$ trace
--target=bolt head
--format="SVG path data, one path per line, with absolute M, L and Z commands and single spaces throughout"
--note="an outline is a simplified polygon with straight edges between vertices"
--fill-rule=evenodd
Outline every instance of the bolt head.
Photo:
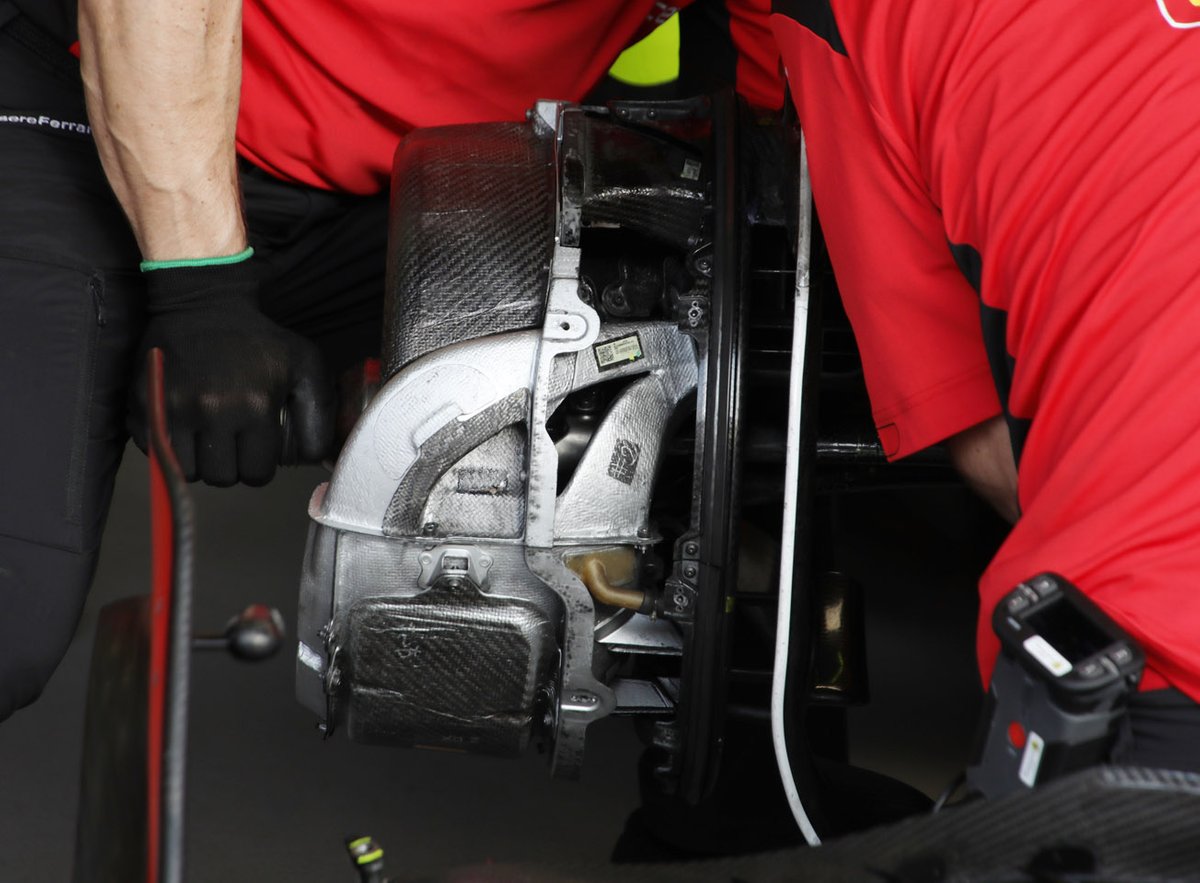
M 697 571 L 696 567 L 690 565 L 684 568 L 684 573 L 686 577 L 693 578 L 697 575 Z

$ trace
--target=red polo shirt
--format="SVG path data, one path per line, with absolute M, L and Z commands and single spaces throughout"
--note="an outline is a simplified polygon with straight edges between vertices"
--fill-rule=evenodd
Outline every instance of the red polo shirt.
M 367 0 L 349 3 L 252 0 L 244 5 L 244 66 L 238 148 L 243 156 L 279 177 L 313 186 L 363 194 L 380 191 L 386 184 L 398 138 L 415 127 L 472 122 L 516 120 L 539 98 L 578 100 L 597 83 L 623 48 L 687 2 L 666 3 L 647 0 L 441 0 L 430 2 Z M 767 22 L 769 0 L 728 0 L 729 33 L 739 53 L 738 88 L 752 103 L 775 108 L 783 102 L 777 55 Z
M 844 300 L 858 336 L 880 436 L 891 457 L 902 457 L 999 412 L 980 326 L 982 311 L 1011 368 L 1010 415 L 1031 421 L 1018 468 L 1022 516 L 981 581 L 980 662 L 986 682 L 997 651 L 989 614 L 1002 593 L 1036 572 L 1055 569 L 1074 581 L 1139 640 L 1149 657 L 1148 688 L 1169 682 L 1200 701 L 1200 11 L 1191 0 L 1040 0 L 1010 4 L 975 0 L 776 0 L 773 22 L 808 143 L 815 199 Z

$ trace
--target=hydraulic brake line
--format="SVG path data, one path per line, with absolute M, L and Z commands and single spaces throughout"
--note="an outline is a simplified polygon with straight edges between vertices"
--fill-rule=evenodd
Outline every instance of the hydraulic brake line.
M 798 790 L 789 755 L 785 725 L 788 664 L 790 653 L 790 627 L 792 616 L 792 592 L 795 564 L 795 537 L 797 526 L 802 414 L 810 292 L 810 259 L 812 226 L 811 197 L 806 150 L 801 137 L 798 212 L 797 260 L 791 376 L 789 386 L 788 432 L 786 453 L 785 490 L 775 652 L 771 702 L 771 730 L 780 775 L 790 809 L 806 841 L 813 846 L 820 845 L 820 839 L 805 809 Z

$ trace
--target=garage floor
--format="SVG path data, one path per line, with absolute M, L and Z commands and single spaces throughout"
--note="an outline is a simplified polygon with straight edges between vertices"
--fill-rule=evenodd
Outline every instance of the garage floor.
M 331 881 L 355 879 L 340 843 L 348 832 L 370 832 L 386 846 L 390 873 L 421 873 L 460 864 L 488 861 L 604 860 L 637 799 L 636 760 L 641 749 L 627 721 L 607 720 L 592 728 L 582 783 L 552 782 L 542 757 L 511 761 L 357 746 L 339 737 L 323 743 L 311 717 L 292 698 L 293 659 L 286 652 L 270 662 L 247 666 L 220 654 L 198 655 L 194 663 L 189 799 L 188 864 L 191 881 Z M 977 706 L 971 649 L 974 599 L 973 576 L 984 553 L 962 537 L 995 530 L 955 488 L 917 494 L 878 493 L 847 496 L 839 506 L 847 526 L 836 553 L 840 563 L 866 583 L 872 704 L 850 714 L 852 758 L 936 794 L 964 760 Z M 95 587 L 70 652 L 40 702 L 0 726 L 0 882 L 43 883 L 70 879 L 85 683 L 97 610 L 112 599 L 146 591 L 148 583 L 148 516 L 144 457 L 131 447 L 123 466 Z M 198 629 L 219 630 L 226 619 L 251 601 L 277 606 L 292 624 L 309 493 L 324 478 L 321 469 L 286 470 L 267 490 L 196 488 L 200 545 L 196 618 Z M 947 506 L 968 516 L 945 518 Z

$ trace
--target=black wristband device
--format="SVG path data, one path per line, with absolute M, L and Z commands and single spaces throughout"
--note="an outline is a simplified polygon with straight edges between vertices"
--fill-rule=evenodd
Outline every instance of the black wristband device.
M 1144 654 L 1131 637 L 1079 590 L 1058 574 L 1043 573 L 1018 585 L 1000 600 L 993 612 L 992 624 L 1002 646 L 991 680 L 974 760 L 966 771 L 969 789 L 990 798 L 1029 787 L 1103 761 L 1112 747 L 1129 695 L 1135 690 L 1144 666 Z

